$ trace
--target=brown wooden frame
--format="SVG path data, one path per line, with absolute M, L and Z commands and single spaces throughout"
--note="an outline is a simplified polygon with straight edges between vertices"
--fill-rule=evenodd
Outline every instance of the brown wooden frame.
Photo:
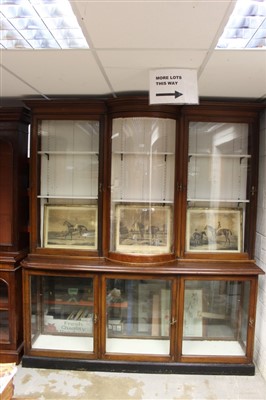
M 24 309 L 25 355 L 33 359 L 42 357 L 99 360 L 103 362 L 139 362 L 195 364 L 200 363 L 252 364 L 257 289 L 258 275 L 264 272 L 253 263 L 255 237 L 258 172 L 258 125 L 259 113 L 263 106 L 258 104 L 233 102 L 203 101 L 198 105 L 191 106 L 187 105 L 149 105 L 147 96 L 111 99 L 81 100 L 27 101 L 32 113 L 31 170 L 31 221 L 30 228 L 31 232 L 30 253 L 23 262 L 24 280 L 24 293 L 25 305 Z M 176 153 L 173 221 L 174 231 L 174 245 L 167 254 L 141 255 L 124 254 L 110 250 L 111 174 L 111 149 L 112 119 L 122 117 L 153 117 L 174 119 L 176 123 Z M 245 248 L 243 252 L 226 254 L 197 252 L 189 253 L 185 252 L 187 196 L 188 148 L 188 129 L 190 121 L 198 121 L 239 123 L 247 123 L 249 127 L 249 147 L 251 156 L 249 164 L 248 195 L 250 199 L 246 217 L 245 240 Z M 38 148 L 38 123 L 43 119 L 60 120 L 97 119 L 100 123 L 99 180 L 99 223 L 98 228 L 99 248 L 95 251 L 82 251 L 78 249 L 53 249 L 40 247 L 40 223 L 39 206 L 37 198 L 40 181 L 40 167 L 37 154 Z M 249 319 L 246 355 L 242 357 L 218 356 L 194 356 L 182 355 L 184 288 L 185 279 L 200 280 L 207 279 L 251 281 L 249 300 Z M 37 350 L 31 348 L 30 303 L 31 299 L 30 284 L 30 277 L 34 275 L 51 275 L 56 276 L 92 276 L 96 279 L 95 300 L 96 311 L 95 342 L 95 352 L 89 356 L 75 352 L 71 354 L 67 351 Z M 146 279 L 170 279 L 172 283 L 172 296 L 170 336 L 170 355 L 106 354 L 106 278 L 119 278 Z

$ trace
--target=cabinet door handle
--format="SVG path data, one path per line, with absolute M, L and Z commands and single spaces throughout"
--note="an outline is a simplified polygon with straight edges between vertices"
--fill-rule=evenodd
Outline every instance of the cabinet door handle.
M 171 322 L 170 320 L 169 324 L 172 325 L 176 324 L 177 320 L 175 320 L 172 316 Z
M 94 314 L 94 318 L 93 319 L 95 325 L 98 321 L 98 315 L 96 314 Z

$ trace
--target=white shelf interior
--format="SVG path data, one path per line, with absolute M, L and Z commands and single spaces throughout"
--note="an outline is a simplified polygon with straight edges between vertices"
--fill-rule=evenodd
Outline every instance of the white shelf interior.
M 211 340 L 210 341 L 206 340 L 185 340 L 183 342 L 182 355 L 205 355 L 216 356 L 214 355 L 221 356 L 244 356 L 245 353 L 240 344 L 236 341 Z
M 107 338 L 106 343 L 106 352 L 109 353 L 135 354 L 140 354 L 161 355 L 169 355 L 170 349 L 170 340 L 138 339 L 114 338 Z
M 122 201 L 127 202 L 173 202 L 174 196 L 175 152 L 175 132 L 176 134 L 175 120 L 159 118 L 118 118 L 113 120 L 112 137 L 112 174 L 111 178 L 112 196 L 112 202 Z
M 169 355 L 170 349 L 170 340 L 164 340 L 130 339 L 118 338 L 109 338 L 106 342 L 106 353 L 136 354 L 163 355 Z M 183 342 L 183 346 L 182 355 L 207 355 L 230 356 L 244 356 L 245 354 L 240 344 L 236 341 L 221 341 L 213 340 L 209 341 L 203 340 L 187 340 Z M 39 349 L 71 351 L 93 352 L 93 338 L 86 337 L 62 336 L 40 335 L 31 347 L 34 349 Z
M 98 158 L 99 146 L 99 121 L 51 120 L 43 120 L 40 127 L 41 149 L 37 152 L 40 156 L 41 170 L 41 185 L 39 197 L 56 198 L 72 198 L 89 199 L 98 197 L 98 166 L 99 162 Z
M 76 336 L 56 335 L 45 335 L 41 334 L 32 345 L 32 349 L 44 349 L 55 350 L 70 351 L 74 351 L 93 352 L 93 338 L 91 337 Z
M 239 123 L 192 122 L 189 124 L 189 153 L 188 176 L 188 191 L 187 196 L 190 201 L 241 202 L 247 202 L 247 178 L 248 164 L 250 157 L 248 153 L 248 125 Z

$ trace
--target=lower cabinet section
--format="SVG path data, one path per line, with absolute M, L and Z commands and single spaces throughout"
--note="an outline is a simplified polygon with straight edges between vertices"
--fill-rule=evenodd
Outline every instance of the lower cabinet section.
M 23 332 L 22 309 L 22 291 L 21 287 L 22 269 L 19 267 L 15 267 L 3 264 L 3 268 L 0 268 L 0 359 L 2 363 L 14 363 L 18 364 L 23 354 Z
M 149 372 L 212 373 L 241 373 L 249 375 L 254 373 L 254 367 L 252 362 L 257 288 L 257 273 L 245 275 L 245 269 L 241 274 L 233 275 L 212 273 L 191 273 L 188 266 L 187 273 L 180 273 L 176 270 L 168 274 L 126 273 L 108 273 L 108 270 L 97 272 L 50 270 L 24 268 L 24 287 L 25 355 L 23 359 L 24 366 L 34 366 L 49 367 L 57 365 L 62 368 L 135 371 Z

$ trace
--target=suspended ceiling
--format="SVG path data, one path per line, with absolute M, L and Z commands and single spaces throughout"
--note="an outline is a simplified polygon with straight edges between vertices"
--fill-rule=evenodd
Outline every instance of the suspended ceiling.
M 266 49 L 232 50 L 214 49 L 236 2 L 229 0 L 167 1 L 133 0 L 107 1 L 73 0 L 71 4 L 89 44 L 90 49 L 74 50 L 0 50 L 0 93 L 2 102 L 35 98 L 48 99 L 54 98 L 96 96 L 118 97 L 123 94 L 149 93 L 149 71 L 153 69 L 197 69 L 199 98 L 247 99 L 257 101 L 266 101 Z

